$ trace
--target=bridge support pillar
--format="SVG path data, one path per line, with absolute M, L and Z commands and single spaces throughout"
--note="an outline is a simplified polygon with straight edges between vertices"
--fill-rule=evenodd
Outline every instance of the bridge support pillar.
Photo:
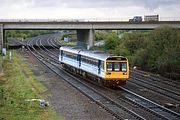
M 3 24 L 0 24 L 0 52 L 2 50 L 4 41 L 3 42 L 4 35 L 3 37 L 4 33 L 3 28 Z
M 80 46 L 81 46 L 88 49 L 94 46 L 94 38 L 95 40 L 94 30 L 92 29 L 83 29 L 81 30 L 77 30 L 77 45 Z

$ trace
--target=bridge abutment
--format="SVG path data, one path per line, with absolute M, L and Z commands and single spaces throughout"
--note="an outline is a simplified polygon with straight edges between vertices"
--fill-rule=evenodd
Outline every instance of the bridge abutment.
M 81 46 L 88 49 L 94 46 L 94 40 L 95 38 L 94 33 L 94 29 L 80 29 L 82 30 L 77 30 L 77 45 L 80 46 Z
M 0 24 L 0 50 L 2 50 L 4 41 L 3 38 L 4 38 L 3 34 L 4 36 L 3 25 L 4 24 Z

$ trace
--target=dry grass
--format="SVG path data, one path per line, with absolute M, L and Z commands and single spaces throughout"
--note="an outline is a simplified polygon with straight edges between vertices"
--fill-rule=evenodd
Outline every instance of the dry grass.
M 0 113 L 0 120 L 2 119 L 9 120 L 53 120 L 59 120 L 60 118 L 52 109 L 51 107 L 44 107 L 40 106 L 38 102 L 28 102 L 25 100 L 30 99 L 35 99 L 33 98 L 40 99 L 45 99 L 42 95 L 42 93 L 47 92 L 47 88 L 43 86 L 40 82 L 38 82 L 32 72 L 28 67 L 28 66 L 23 63 L 21 59 L 21 56 L 18 56 L 14 50 L 13 53 L 13 60 L 5 60 L 3 61 L 4 67 L 4 73 L 0 73 L 0 88 L 1 92 Z

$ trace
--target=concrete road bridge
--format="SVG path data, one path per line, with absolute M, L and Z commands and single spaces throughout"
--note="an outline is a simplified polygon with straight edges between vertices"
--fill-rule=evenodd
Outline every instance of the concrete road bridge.
M 133 23 L 126 21 L 96 21 L 76 20 L 46 20 L 42 19 L 36 20 L 30 20 L 26 19 L 22 20 L 17 20 L 11 19 L 13 20 L 7 19 L 0 19 L 0 49 L 2 49 L 5 41 L 4 40 L 4 36 L 5 30 L 38 30 L 36 29 L 45 30 L 77 30 L 77 38 L 78 42 L 83 42 L 87 44 L 87 47 L 92 47 L 94 44 L 94 31 L 97 30 L 143 30 L 154 29 L 162 25 L 169 25 L 176 28 L 180 28 L 180 21 L 167 21 L 149 22 Z

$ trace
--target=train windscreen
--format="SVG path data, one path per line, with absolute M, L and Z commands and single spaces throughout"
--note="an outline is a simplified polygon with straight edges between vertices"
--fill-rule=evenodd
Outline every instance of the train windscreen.
M 120 71 L 125 72 L 127 71 L 127 63 L 125 62 L 107 62 L 107 71 L 118 71 L 116 72 Z

